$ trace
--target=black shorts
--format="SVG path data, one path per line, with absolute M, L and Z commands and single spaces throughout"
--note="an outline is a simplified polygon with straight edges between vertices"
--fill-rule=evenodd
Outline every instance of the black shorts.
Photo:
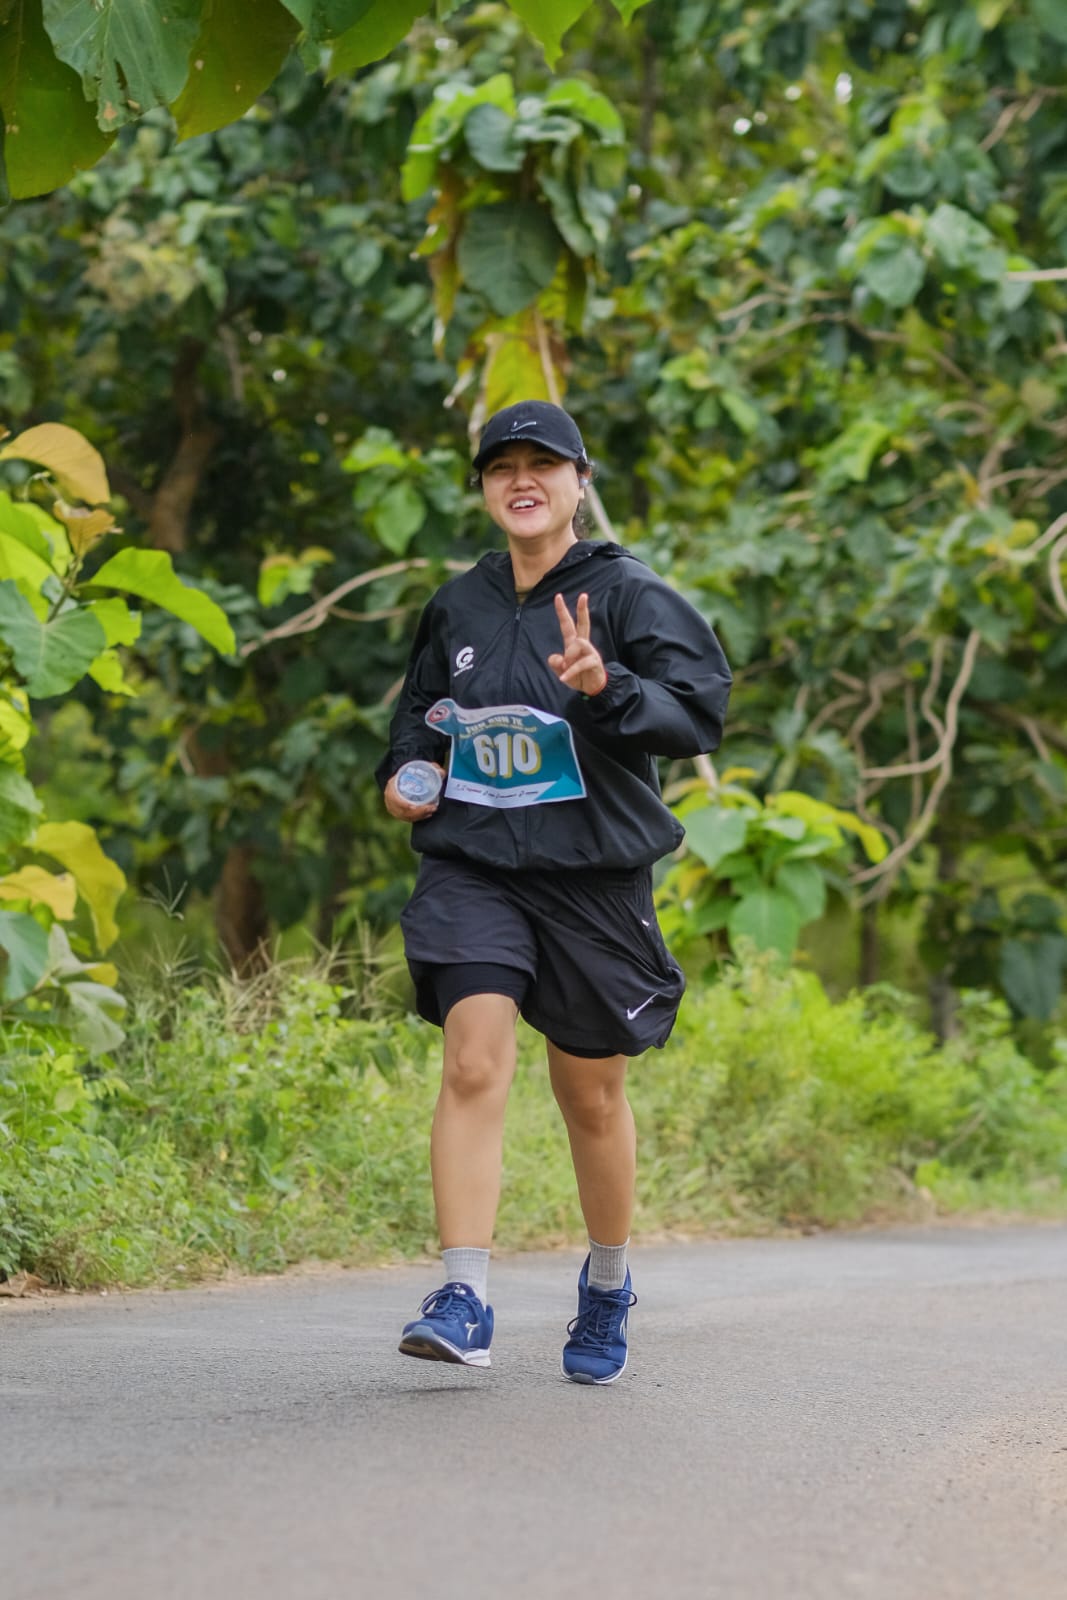
M 489 963 L 515 968 L 529 977 L 520 1009 L 527 1022 L 549 1039 L 600 1055 L 633 1055 L 664 1044 L 671 1031 L 685 986 L 684 976 L 663 942 L 652 903 L 651 869 L 502 872 L 463 861 L 423 857 L 413 895 L 401 917 L 407 959 L 414 980 L 418 1013 L 431 1022 L 442 1023 L 432 969 L 440 964 Z

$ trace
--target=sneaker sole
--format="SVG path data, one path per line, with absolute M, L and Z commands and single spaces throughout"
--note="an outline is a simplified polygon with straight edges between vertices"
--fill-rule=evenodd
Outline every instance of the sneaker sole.
M 615 1383 L 625 1370 L 628 1361 L 625 1360 L 617 1372 L 607 1377 L 597 1378 L 585 1373 L 573 1373 L 568 1371 L 561 1361 L 561 1372 L 566 1379 L 572 1382 L 587 1386 L 604 1386 Z
M 398 1347 L 400 1353 L 420 1359 L 487 1368 L 491 1363 L 489 1350 L 462 1351 L 445 1339 L 428 1334 L 419 1334 L 403 1337 Z

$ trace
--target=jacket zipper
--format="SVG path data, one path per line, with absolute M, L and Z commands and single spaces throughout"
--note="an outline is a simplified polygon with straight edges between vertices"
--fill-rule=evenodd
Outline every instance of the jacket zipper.
M 516 603 L 513 622 L 511 644 L 505 672 L 504 685 L 504 704 L 510 704 L 512 695 L 512 674 L 514 662 L 517 651 L 522 619 L 523 605 Z M 529 807 L 522 807 L 523 851 L 529 850 Z
M 518 645 L 519 634 L 522 618 L 522 606 L 517 604 L 515 609 L 509 653 L 505 671 L 504 684 L 504 703 L 510 703 L 512 675 L 513 667 Z

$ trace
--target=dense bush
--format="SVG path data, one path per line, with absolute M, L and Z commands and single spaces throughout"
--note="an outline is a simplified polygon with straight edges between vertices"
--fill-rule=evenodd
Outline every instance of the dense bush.
M 107 1070 L 86 1067 L 57 1043 L 9 1035 L 0 1080 L 0 1270 L 33 1269 L 52 1281 L 74 1283 L 173 1281 L 226 1269 L 273 1270 L 304 1257 L 375 1261 L 435 1248 L 426 1148 L 437 1077 L 438 1034 L 415 1019 L 390 1017 L 355 985 L 300 966 L 279 966 L 250 986 L 216 980 L 147 987 L 133 997 L 128 1040 Z M 905 998 L 883 989 L 833 1003 L 813 976 L 760 961 L 730 969 L 721 983 L 689 996 L 672 1044 L 632 1065 L 630 1083 L 642 1144 L 638 1234 L 670 1228 L 751 1231 L 827 1225 L 994 1205 L 1041 1211 L 1067 1210 L 1067 1040 L 1057 1070 L 1043 1076 L 1017 1051 L 1004 1007 L 977 994 L 966 999 L 960 1037 L 942 1050 L 907 1017 Z M 510 1105 L 499 1243 L 511 1247 L 578 1237 L 581 1225 L 562 1123 L 556 1113 L 536 1037 L 524 1032 L 521 1069 Z

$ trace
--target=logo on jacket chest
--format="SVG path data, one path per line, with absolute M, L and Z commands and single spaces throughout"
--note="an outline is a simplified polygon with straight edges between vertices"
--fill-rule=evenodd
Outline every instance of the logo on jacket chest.
M 468 645 L 459 649 L 456 654 L 454 664 L 454 675 L 457 676 L 469 670 L 474 665 L 475 653 L 473 646 Z

